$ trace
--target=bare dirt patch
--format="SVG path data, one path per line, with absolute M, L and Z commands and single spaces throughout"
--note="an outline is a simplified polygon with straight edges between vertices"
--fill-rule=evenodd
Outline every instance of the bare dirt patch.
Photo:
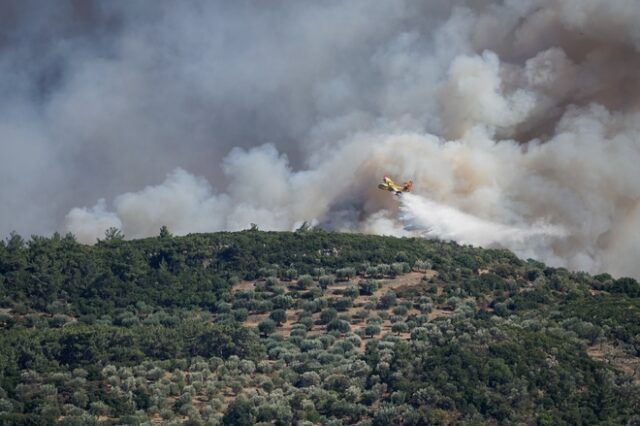
M 378 280 L 379 288 L 375 291 L 373 295 L 378 298 L 388 291 L 405 288 L 422 287 L 427 288 L 435 285 L 426 281 L 438 274 L 437 271 L 429 270 L 426 272 L 410 272 L 406 274 L 398 276 L 392 279 L 384 279 Z M 422 279 L 426 276 L 427 280 Z
M 237 293 L 239 292 L 246 291 L 255 290 L 255 281 L 249 281 L 243 280 L 233 285 L 232 290 L 233 293 Z
M 632 377 L 635 383 L 640 383 L 640 357 L 635 357 L 630 354 L 625 352 L 621 347 L 616 346 L 606 343 L 593 345 L 587 348 L 586 353 L 593 359 L 608 364 L 617 370 L 628 374 Z
M 290 337 L 292 327 L 297 321 L 298 320 L 294 319 L 294 315 L 293 311 L 287 311 L 287 315 L 288 317 L 287 321 L 281 324 L 281 325 L 276 328 L 278 334 L 280 334 L 286 337 Z
M 437 318 L 446 317 L 452 314 L 452 311 L 440 309 L 435 308 L 437 309 L 433 309 L 433 311 L 428 314 L 428 317 L 429 321 L 433 321 L 432 320 Z
M 257 327 L 260 321 L 264 320 L 264 319 L 268 318 L 269 314 L 264 313 L 266 314 L 253 314 L 248 316 L 247 318 L 243 323 L 244 326 L 249 327 Z

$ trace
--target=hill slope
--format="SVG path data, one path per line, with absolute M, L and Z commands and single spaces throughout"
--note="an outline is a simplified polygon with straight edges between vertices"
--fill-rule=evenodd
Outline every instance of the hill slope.
M 487 250 L 437 241 L 305 231 L 288 233 L 249 231 L 172 237 L 164 231 L 156 238 L 125 242 L 116 232 L 94 246 L 79 245 L 72 237 L 34 238 L 27 242 L 15 234 L 0 246 L 0 419 L 13 424 L 109 424 L 188 421 L 194 424 L 312 423 L 337 424 L 526 424 L 627 423 L 640 409 L 640 287 L 634 279 L 572 273 L 531 260 L 523 261 L 504 250 Z

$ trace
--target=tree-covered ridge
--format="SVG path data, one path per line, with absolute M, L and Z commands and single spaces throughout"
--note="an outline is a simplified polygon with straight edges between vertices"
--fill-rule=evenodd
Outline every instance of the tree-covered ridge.
M 170 424 L 188 422 L 192 424 L 619 424 L 639 421 L 640 403 L 640 288 L 634 279 L 568 272 L 531 260 L 524 261 L 503 250 L 486 250 L 437 241 L 333 233 L 304 229 L 294 233 L 249 231 L 172 237 L 165 229 L 155 238 L 127 242 L 115 231 L 92 247 L 78 244 L 72 236 L 32 237 L 28 242 L 15 234 L 0 245 L 0 420 L 10 424 Z
M 422 239 L 399 239 L 388 237 L 328 233 L 316 231 L 290 233 L 254 231 L 234 233 L 199 234 L 182 237 L 161 236 L 142 240 L 124 241 L 116 235 L 101 241 L 94 246 L 81 245 L 70 235 L 63 237 L 56 235 L 52 238 L 34 237 L 26 243 L 18 234 L 0 244 L 0 269 L 3 297 L 44 310 L 53 303 L 64 301 L 76 314 L 100 314 L 116 307 L 126 307 L 138 302 L 167 307 L 212 307 L 224 292 L 229 290 L 228 281 L 230 277 L 251 279 L 264 275 L 274 274 L 280 278 L 314 273 L 314 269 L 323 268 L 329 272 L 348 267 L 356 268 L 367 262 L 371 264 L 389 264 L 401 260 L 412 265 L 418 260 L 428 258 L 436 270 L 449 271 L 453 265 L 476 269 L 492 264 L 516 265 L 521 263 L 513 254 L 502 250 L 482 250 Z

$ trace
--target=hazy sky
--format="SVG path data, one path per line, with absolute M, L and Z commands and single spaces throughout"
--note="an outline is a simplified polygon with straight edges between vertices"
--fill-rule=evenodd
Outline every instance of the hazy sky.
M 636 255 L 640 250 L 640 54 L 640 3 L 632 0 L 594 0 L 420 1 L 416 0 L 286 1 L 138 1 L 134 2 L 5 0 L 0 5 L 0 235 L 15 230 L 25 235 L 73 231 L 81 241 L 92 242 L 111 226 L 119 226 L 129 238 L 156 235 L 163 224 L 175 233 L 244 229 L 254 222 L 264 229 L 293 229 L 305 220 L 329 229 L 404 235 L 423 224 L 435 236 L 479 244 L 501 244 L 519 253 L 571 268 L 640 276 Z M 401 180 L 413 178 L 416 197 L 401 204 L 375 187 L 383 173 Z

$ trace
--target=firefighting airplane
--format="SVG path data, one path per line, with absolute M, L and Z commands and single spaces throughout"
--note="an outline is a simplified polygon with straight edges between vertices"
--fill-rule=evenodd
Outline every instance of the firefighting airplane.
M 393 182 L 386 174 L 383 178 L 383 183 L 378 185 L 379 189 L 395 192 L 395 195 L 399 195 L 404 192 L 410 192 L 413 184 L 411 180 L 400 185 Z

